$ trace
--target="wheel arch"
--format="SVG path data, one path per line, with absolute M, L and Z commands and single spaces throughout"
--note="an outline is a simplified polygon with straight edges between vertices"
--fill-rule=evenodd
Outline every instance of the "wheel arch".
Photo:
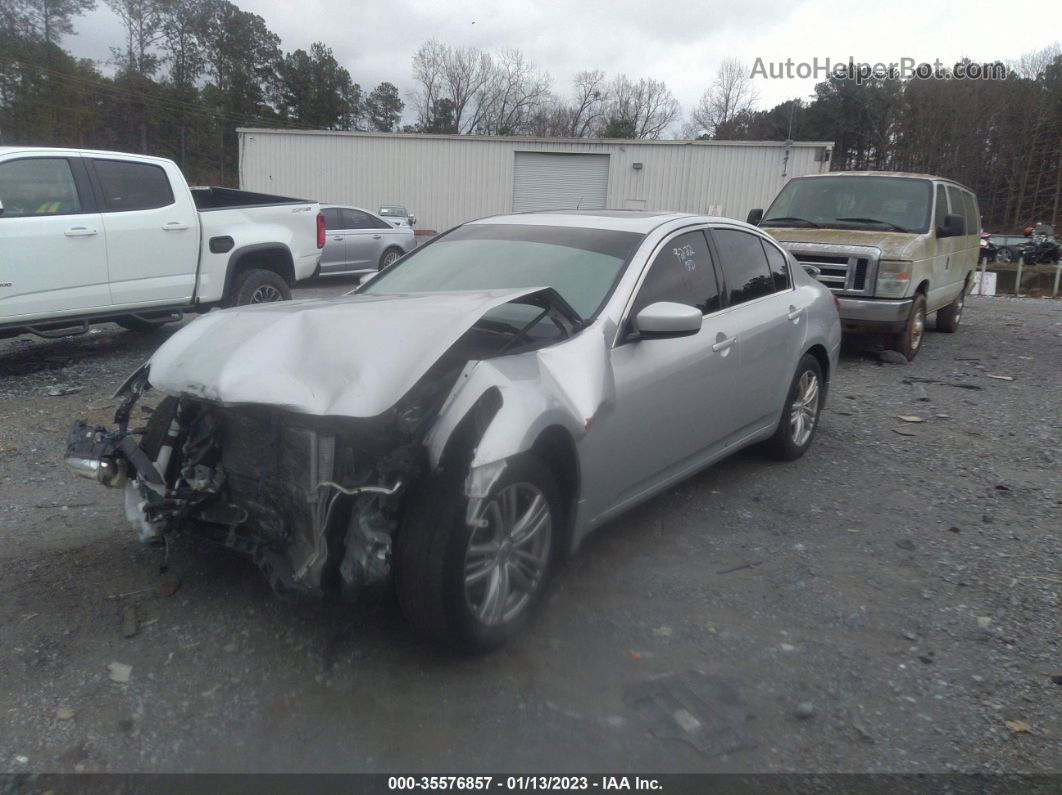
M 264 243 L 244 246 L 233 251 L 229 258 L 223 295 L 228 297 L 238 280 L 239 275 L 253 269 L 269 270 L 278 274 L 292 288 L 296 283 L 294 263 L 290 249 L 285 245 L 274 243 Z

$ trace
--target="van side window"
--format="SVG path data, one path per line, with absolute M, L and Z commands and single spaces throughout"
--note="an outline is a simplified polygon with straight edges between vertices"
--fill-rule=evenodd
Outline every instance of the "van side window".
M 702 230 L 681 234 L 667 242 L 653 261 L 632 308 L 632 317 L 648 305 L 662 301 L 679 303 L 696 307 L 706 314 L 717 311 L 721 308 L 721 297 L 710 251 Z
M 948 185 L 947 189 L 950 207 L 950 213 L 953 214 L 963 216 L 965 220 L 962 198 L 962 191 L 956 187 Z M 968 222 L 965 222 L 967 227 L 965 231 L 967 235 L 976 233 L 976 229 L 970 230 Z
M 935 226 L 938 230 L 942 228 L 944 224 L 945 217 L 948 213 L 948 206 L 944 186 L 938 184 L 936 187 L 936 192 L 934 216 L 934 222 Z
M 118 212 L 161 208 L 173 204 L 175 200 L 167 175 L 161 167 L 148 163 L 101 159 L 93 159 L 93 165 L 102 190 L 104 208 L 104 212 Z
M 0 163 L 0 200 L 4 208 L 0 219 L 18 217 L 75 214 L 81 212 L 81 204 L 69 162 L 64 158 L 27 158 Z

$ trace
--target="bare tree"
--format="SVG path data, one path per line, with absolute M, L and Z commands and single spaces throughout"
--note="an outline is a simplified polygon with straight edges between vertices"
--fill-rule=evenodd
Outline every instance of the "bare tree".
M 413 57 L 413 76 L 417 85 L 410 97 L 417 111 L 418 124 L 422 127 L 427 127 L 434 118 L 434 110 L 439 99 L 445 97 L 444 75 L 447 47 L 436 40 L 432 39 L 422 44 Z
M 714 138 L 726 135 L 736 120 L 750 113 L 758 100 L 747 66 L 737 59 L 727 58 L 722 61 L 712 84 L 705 91 L 697 107 L 691 114 L 691 121 L 684 130 L 688 137 L 695 138 L 706 134 Z
M 610 83 L 609 92 L 608 114 L 610 121 L 619 122 L 632 131 L 634 138 L 657 139 L 673 124 L 679 119 L 681 111 L 680 105 L 663 82 L 648 78 L 642 78 L 633 83 L 626 75 L 619 75 Z
M 567 111 L 567 136 L 575 138 L 588 137 L 602 124 L 607 114 L 608 92 L 605 73 L 601 70 L 581 71 L 574 77 L 575 102 Z
M 529 132 L 529 120 L 538 108 L 546 104 L 551 99 L 549 89 L 551 81 L 549 75 L 538 71 L 533 62 L 527 60 L 519 49 L 509 48 L 498 54 L 493 64 L 493 72 L 481 99 L 477 123 L 469 130 L 494 134 L 513 134 Z

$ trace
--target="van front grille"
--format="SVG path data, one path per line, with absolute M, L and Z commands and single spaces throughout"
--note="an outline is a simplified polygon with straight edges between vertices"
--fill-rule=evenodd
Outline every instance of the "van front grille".
M 800 264 L 812 265 L 819 270 L 818 280 L 837 294 L 859 296 L 873 296 L 875 287 L 880 250 L 872 247 L 792 242 L 781 242 Z

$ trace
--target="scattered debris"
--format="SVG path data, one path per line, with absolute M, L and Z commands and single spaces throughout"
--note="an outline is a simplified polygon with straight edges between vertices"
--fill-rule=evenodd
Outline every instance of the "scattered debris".
M 1062 675 L 1052 675 L 1050 679 L 1054 684 L 1058 685 L 1062 685 Z
M 673 631 L 671 627 L 667 625 L 653 628 L 652 632 L 655 636 L 660 637 L 670 637 L 673 635 Z
M 56 719 L 63 721 L 71 720 L 75 717 L 76 713 L 72 708 L 66 707 L 58 707 L 55 714 Z
M 179 590 L 180 586 L 180 578 L 172 574 L 168 574 L 161 577 L 156 590 L 159 596 L 165 598 L 171 596 Z
M 908 365 L 908 360 L 904 355 L 896 351 L 888 350 L 884 350 L 878 353 L 879 360 L 884 363 L 898 365 Z
M 152 588 L 145 588 L 134 591 L 109 595 L 107 599 L 115 600 L 119 600 L 126 597 L 150 592 L 156 589 Z
M 907 538 L 903 538 L 896 541 L 895 543 L 898 548 L 908 551 L 914 551 L 916 547 L 915 543 L 911 539 Z
M 83 387 L 79 386 L 73 386 L 55 385 L 47 390 L 45 394 L 48 396 L 63 396 L 76 393 L 82 391 Z
M 930 401 L 930 397 L 924 386 L 920 384 L 912 384 L 915 394 L 915 401 L 928 402 Z
M 874 743 L 874 738 L 866 728 L 862 724 L 857 721 L 852 721 L 852 726 L 863 741 L 870 743 Z
M 898 415 L 898 418 L 905 422 L 910 423 L 921 423 L 925 422 L 924 418 L 916 415 Z
M 662 675 L 633 685 L 625 693 L 624 701 L 654 736 L 664 739 L 677 739 L 688 743 L 702 753 L 708 755 L 719 755 L 756 747 L 755 743 L 746 731 L 744 725 L 748 718 L 747 708 L 735 687 L 721 679 L 696 670 Z
M 139 622 L 135 605 L 127 605 L 123 608 L 122 615 L 121 631 L 124 638 L 130 638 L 136 635 L 139 629 Z
M 911 429 L 906 427 L 901 426 L 891 429 L 896 433 L 900 435 L 913 437 L 919 435 L 915 431 Z
M 986 629 L 991 626 L 992 622 L 992 618 L 988 616 L 980 616 L 976 618 L 978 627 L 982 629 Z
M 213 687 L 201 692 L 201 696 L 204 698 L 213 698 L 216 693 L 220 687 L 220 683 L 213 686 Z
M 118 662 L 113 662 L 108 665 L 110 679 L 115 682 L 120 683 L 125 683 L 129 682 L 131 676 L 132 666 L 130 665 Z
M 913 631 L 909 629 L 905 629 L 901 631 L 901 636 L 906 639 L 910 641 L 916 641 L 918 638 L 917 634 Z
M 918 656 L 919 661 L 925 664 L 933 664 L 934 660 L 931 654 L 924 654 Z
M 1000 375 L 986 374 L 988 378 L 1005 381 L 1015 381 L 1014 377 Z
M 951 415 L 944 413 L 934 415 L 939 419 L 950 419 Z
M 956 526 L 952 526 L 948 528 L 949 532 L 955 533 L 957 534 L 961 532 L 960 528 Z
M 973 357 L 957 356 L 954 357 L 955 361 L 980 361 L 979 357 Z
M 796 647 L 794 645 L 787 643 L 783 643 L 779 645 L 782 652 L 791 653 L 796 651 Z
M 754 561 L 715 572 L 718 575 L 722 575 L 746 569 L 752 569 L 761 565 L 762 565 L 763 561 Z
M 805 720 L 813 718 L 815 714 L 815 709 L 812 702 L 801 702 L 796 708 L 794 714 L 798 719 Z
M 1019 720 L 1005 720 L 1005 726 L 1013 732 L 1016 733 L 1032 733 L 1032 727 L 1026 722 Z

